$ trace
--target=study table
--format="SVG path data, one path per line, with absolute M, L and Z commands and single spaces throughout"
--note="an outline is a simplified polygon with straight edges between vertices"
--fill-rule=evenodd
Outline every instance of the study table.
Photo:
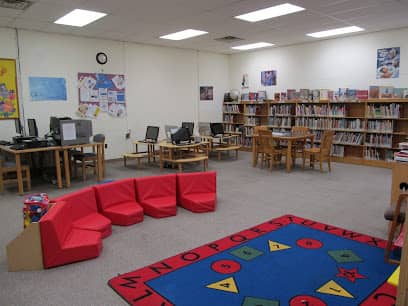
M 218 153 L 218 159 L 221 160 L 221 153 L 224 152 L 235 151 L 235 155 L 237 159 L 238 157 L 238 151 L 239 151 L 241 147 L 239 144 L 239 138 L 241 137 L 241 133 L 237 133 L 233 132 L 235 133 L 230 133 L 216 137 L 214 136 L 200 136 L 200 137 L 209 142 L 209 152 L 214 152 Z
M 289 133 L 273 133 L 271 132 L 274 139 L 278 141 L 283 141 L 287 142 L 286 155 L 286 171 L 290 173 L 292 166 L 292 147 L 293 143 L 301 141 L 305 141 L 305 142 L 309 139 L 312 146 L 314 142 L 314 134 L 298 135 L 293 134 Z M 258 156 L 258 140 L 259 136 L 254 134 L 253 139 L 252 147 L 253 159 L 253 164 L 254 168 L 257 164 Z
M 177 164 L 180 172 L 182 172 L 182 164 L 198 162 L 203 161 L 204 171 L 206 171 L 208 167 L 208 155 L 209 143 L 208 141 L 194 142 L 187 144 L 176 145 L 171 143 L 166 140 L 159 142 L 160 154 L 160 170 L 163 171 L 164 163 L 167 162 L 173 164 Z
M 18 192 L 21 196 L 24 192 L 22 173 L 21 160 L 21 154 L 31 154 L 37 152 L 54 152 L 55 160 L 55 165 L 57 184 L 58 189 L 63 187 L 61 169 L 61 165 L 60 152 L 63 152 L 63 156 L 65 176 L 65 182 L 66 187 L 71 187 L 70 172 L 70 163 L 69 150 L 81 148 L 82 149 L 87 147 L 96 148 L 97 153 L 97 177 L 98 181 L 102 180 L 104 176 L 103 165 L 104 156 L 103 155 L 103 143 L 89 143 L 87 144 L 81 144 L 65 146 L 50 146 L 34 148 L 20 149 L 22 150 L 12 149 L 10 146 L 0 145 L 0 151 L 7 152 L 14 155 L 17 173 Z

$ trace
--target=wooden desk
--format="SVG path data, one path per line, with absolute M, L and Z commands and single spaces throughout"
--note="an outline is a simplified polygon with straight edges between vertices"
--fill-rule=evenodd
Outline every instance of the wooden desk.
M 61 147 L 57 146 L 47 147 L 33 148 L 18 150 L 13 149 L 8 146 L 0 145 L 0 150 L 10 153 L 14 155 L 17 172 L 18 193 L 21 195 L 25 192 L 24 191 L 22 174 L 21 161 L 21 154 L 30 154 L 35 152 L 39 152 L 54 151 L 55 159 L 55 164 L 57 180 L 57 184 L 58 188 L 62 188 L 62 181 L 60 163 L 60 157 L 59 152 Z
M 310 138 L 311 144 L 313 144 L 314 138 L 314 134 L 300 135 L 277 135 L 273 134 L 273 138 L 279 141 L 285 141 L 287 142 L 286 163 L 286 171 L 289 172 L 291 171 L 292 163 L 292 144 L 297 141 L 305 141 Z M 258 135 L 254 135 L 253 138 L 252 150 L 253 154 L 253 166 L 255 167 L 257 164 L 258 154 L 258 150 L 257 146 L 258 142 Z
M 15 156 L 15 160 L 17 171 L 18 192 L 21 196 L 24 192 L 21 164 L 21 154 L 30 154 L 36 152 L 41 152 L 54 151 L 55 160 L 55 164 L 57 183 L 58 188 L 63 188 L 62 180 L 60 160 L 60 151 L 62 151 L 63 155 L 65 175 L 66 187 L 71 187 L 70 174 L 70 163 L 68 151 L 72 149 L 91 147 L 96 147 L 97 151 L 97 177 L 99 182 L 104 178 L 103 163 L 104 165 L 103 143 L 90 143 L 88 144 L 82 144 L 67 146 L 57 146 L 47 147 L 31 148 L 19 150 L 12 149 L 8 146 L 0 145 L 0 150 L 13 154 Z
M 177 164 L 180 172 L 182 172 L 182 164 L 186 163 L 190 163 L 203 161 L 204 171 L 206 171 L 208 167 L 208 142 L 206 141 L 198 143 L 194 143 L 183 145 L 175 145 L 166 141 L 159 142 L 160 152 L 160 170 L 163 171 L 164 166 L 164 162 L 172 163 L 173 164 Z

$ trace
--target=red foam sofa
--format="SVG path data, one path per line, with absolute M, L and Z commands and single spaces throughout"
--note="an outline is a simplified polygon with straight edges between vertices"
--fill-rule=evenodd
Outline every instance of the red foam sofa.
M 176 180 L 176 174 L 166 174 L 168 175 L 153 176 L 137 178 L 135 180 L 138 200 L 144 210 L 145 214 L 155 218 L 160 218 L 173 216 L 177 213 Z
M 208 172 L 182 173 L 177 173 L 177 203 L 184 208 L 193 212 L 197 213 L 210 212 L 215 210 L 216 206 L 216 171 L 210 171 Z
M 102 249 L 102 234 L 98 231 L 78 228 L 74 226 L 75 220 L 75 216 L 71 213 L 75 209 L 76 203 L 60 201 L 41 218 L 40 223 L 41 242 L 43 254 L 43 261 L 45 269 L 66 264 L 98 257 Z
M 75 228 L 82 229 L 92 230 L 100 232 L 102 234 L 102 238 L 109 236 L 112 232 L 111 221 L 107 218 L 99 213 L 94 189 L 92 187 L 89 187 L 73 192 L 54 199 L 56 203 L 62 201 L 73 204 L 71 207 L 71 212 L 73 225 Z
M 110 219 L 113 224 L 118 225 L 126 226 L 137 223 L 142 222 L 144 218 L 144 214 L 143 209 L 136 200 L 135 180 L 132 178 L 115 181 L 110 183 L 97 185 L 92 188 L 94 188 L 97 200 L 98 209 L 100 213 Z

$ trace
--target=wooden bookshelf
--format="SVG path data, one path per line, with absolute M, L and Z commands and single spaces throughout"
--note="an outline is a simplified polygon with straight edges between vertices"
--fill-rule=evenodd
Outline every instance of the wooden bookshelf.
M 242 130 L 242 150 L 251 151 L 254 126 L 265 125 L 276 131 L 290 130 L 292 126 L 308 126 L 316 135 L 314 144 L 319 145 L 322 131 L 329 129 L 335 130 L 335 137 L 333 143 L 332 152 L 334 161 L 356 164 L 390 168 L 393 164 L 392 160 L 394 152 L 398 150 L 398 143 L 405 141 L 408 137 L 408 99 L 370 99 L 353 102 L 345 101 L 325 101 L 315 102 L 295 100 L 297 101 L 278 102 L 271 100 L 266 100 L 262 102 L 253 101 L 225 102 L 223 115 L 226 131 L 233 131 Z M 233 111 L 229 107 L 234 104 Z

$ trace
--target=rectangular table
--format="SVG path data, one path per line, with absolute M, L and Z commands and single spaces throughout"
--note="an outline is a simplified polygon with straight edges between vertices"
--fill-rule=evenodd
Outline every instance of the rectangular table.
M 314 139 L 314 134 L 298 135 L 287 134 L 277 135 L 273 134 L 273 138 L 279 141 L 285 141 L 287 142 L 286 163 L 286 171 L 289 172 L 291 171 L 292 163 L 292 144 L 297 141 L 307 141 L 307 139 L 310 139 L 311 144 L 313 145 Z M 252 148 L 253 156 L 253 164 L 254 168 L 257 164 L 258 156 L 258 135 L 254 135 L 253 138 Z
M 82 144 L 66 146 L 56 146 L 33 148 L 29 148 L 20 150 L 16 150 L 4 145 L 0 145 L 0 150 L 7 152 L 14 155 L 17 173 L 18 192 L 21 196 L 24 192 L 22 173 L 21 160 L 21 154 L 29 154 L 37 152 L 46 152 L 53 151 L 55 158 L 55 168 L 56 172 L 57 184 L 58 188 L 63 188 L 60 161 L 60 153 L 62 150 L 63 155 L 65 175 L 66 187 L 71 187 L 70 174 L 70 169 L 69 150 L 73 149 L 91 147 L 96 147 L 97 151 L 97 175 L 98 181 L 102 180 L 104 176 L 103 165 L 104 156 L 103 155 L 103 143 L 90 143 L 88 144 Z

